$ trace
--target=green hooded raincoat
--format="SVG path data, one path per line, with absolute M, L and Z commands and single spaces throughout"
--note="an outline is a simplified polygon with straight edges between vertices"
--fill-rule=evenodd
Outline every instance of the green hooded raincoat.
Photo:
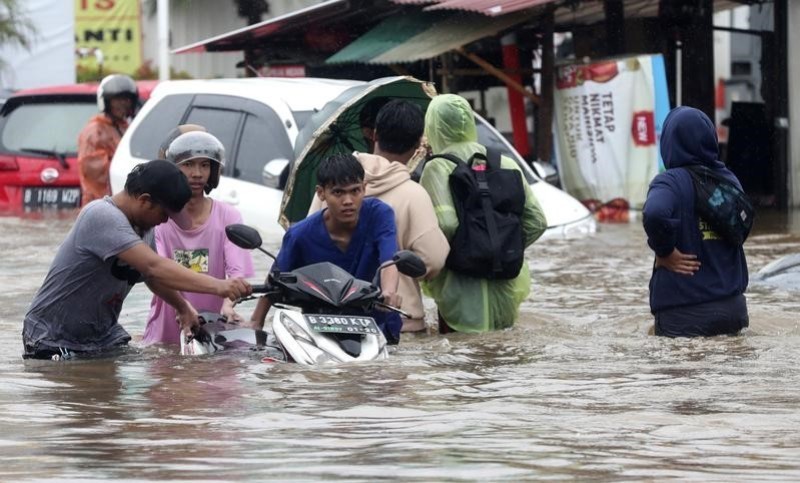
M 481 332 L 511 327 L 517 319 L 519 305 L 529 295 L 531 280 L 528 267 L 526 262 L 516 279 L 504 280 L 493 280 L 474 278 L 454 272 L 445 268 L 433 279 L 423 284 L 424 291 L 436 301 L 440 313 L 449 326 L 460 332 Z M 476 152 L 486 153 L 486 148 L 477 142 L 477 132 L 473 112 L 467 101 L 460 96 L 448 94 L 435 97 L 428 107 L 425 119 L 425 134 L 434 154 L 450 153 L 466 161 Z M 455 166 L 447 160 L 434 158 L 425 166 L 420 182 L 432 199 L 439 225 L 448 240 L 452 239 L 458 225 L 458 219 L 449 187 L 449 176 Z M 525 246 L 529 246 L 542 235 L 548 225 L 543 212 L 523 175 L 526 202 L 521 220 Z M 503 169 L 520 169 L 513 160 L 503 156 L 500 163 Z

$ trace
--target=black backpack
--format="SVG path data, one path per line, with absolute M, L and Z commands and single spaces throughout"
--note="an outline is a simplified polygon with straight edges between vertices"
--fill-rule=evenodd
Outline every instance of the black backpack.
M 742 245 L 751 231 L 755 217 L 755 210 L 752 203 L 744 192 L 721 176 L 707 167 L 699 165 L 684 166 L 693 180 L 695 196 L 695 210 L 700 217 L 711 226 L 714 232 L 730 243 L 736 245 Z
M 524 262 L 524 241 L 520 219 L 525 206 L 525 193 L 522 175 L 517 169 L 501 169 L 499 150 L 487 149 L 487 155 L 476 153 L 466 162 L 451 154 L 434 155 L 429 159 L 442 158 L 454 163 L 456 167 L 449 177 L 449 184 L 459 223 L 458 227 L 450 243 L 450 252 L 445 265 L 453 271 L 477 278 L 492 279 L 512 279 L 518 275 Z M 474 165 L 474 159 L 482 159 L 486 161 L 485 165 Z

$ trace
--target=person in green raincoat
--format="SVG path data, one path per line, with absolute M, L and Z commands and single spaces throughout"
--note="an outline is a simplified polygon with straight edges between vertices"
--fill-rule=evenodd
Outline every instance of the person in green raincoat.
M 519 305 L 529 295 L 531 280 L 527 263 L 523 263 L 522 269 L 515 279 L 484 279 L 471 277 L 445 268 L 433 279 L 422 284 L 425 292 L 437 302 L 440 318 L 440 332 L 454 331 L 475 333 L 507 328 L 513 325 L 518 316 Z M 425 134 L 434 154 L 452 154 L 466 161 L 475 153 L 486 153 L 486 148 L 477 142 L 478 136 L 473 112 L 467 100 L 457 94 L 438 95 L 430 102 L 425 119 Z M 448 181 L 455 165 L 444 159 L 434 157 L 425 165 L 420 182 L 432 199 L 439 225 L 447 238 L 451 240 L 458 226 L 458 220 Z M 547 227 L 546 217 L 523 175 L 526 201 L 521 219 L 525 247 L 529 246 L 542 235 Z M 510 158 L 502 156 L 500 168 L 520 170 L 519 166 Z

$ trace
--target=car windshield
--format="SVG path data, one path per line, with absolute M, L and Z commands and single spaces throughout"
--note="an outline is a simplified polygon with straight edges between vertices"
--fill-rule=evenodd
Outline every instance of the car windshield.
M 97 113 L 96 103 L 52 102 L 50 103 L 35 103 L 23 104 L 6 115 L 3 125 L 0 141 L 8 151 L 34 150 L 54 151 L 60 153 L 77 153 L 78 134 L 90 118 Z

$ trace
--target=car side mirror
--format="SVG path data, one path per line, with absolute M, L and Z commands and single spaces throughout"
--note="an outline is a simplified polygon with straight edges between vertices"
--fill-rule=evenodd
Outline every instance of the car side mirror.
M 530 165 L 535 174 L 541 179 L 545 181 L 550 184 L 557 186 L 559 184 L 558 173 L 552 165 L 548 163 L 543 163 L 539 161 L 532 161 Z
M 280 189 L 280 181 L 281 175 L 291 162 L 287 159 L 283 158 L 278 158 L 268 161 L 264 166 L 262 172 L 262 181 L 265 186 L 275 189 Z

